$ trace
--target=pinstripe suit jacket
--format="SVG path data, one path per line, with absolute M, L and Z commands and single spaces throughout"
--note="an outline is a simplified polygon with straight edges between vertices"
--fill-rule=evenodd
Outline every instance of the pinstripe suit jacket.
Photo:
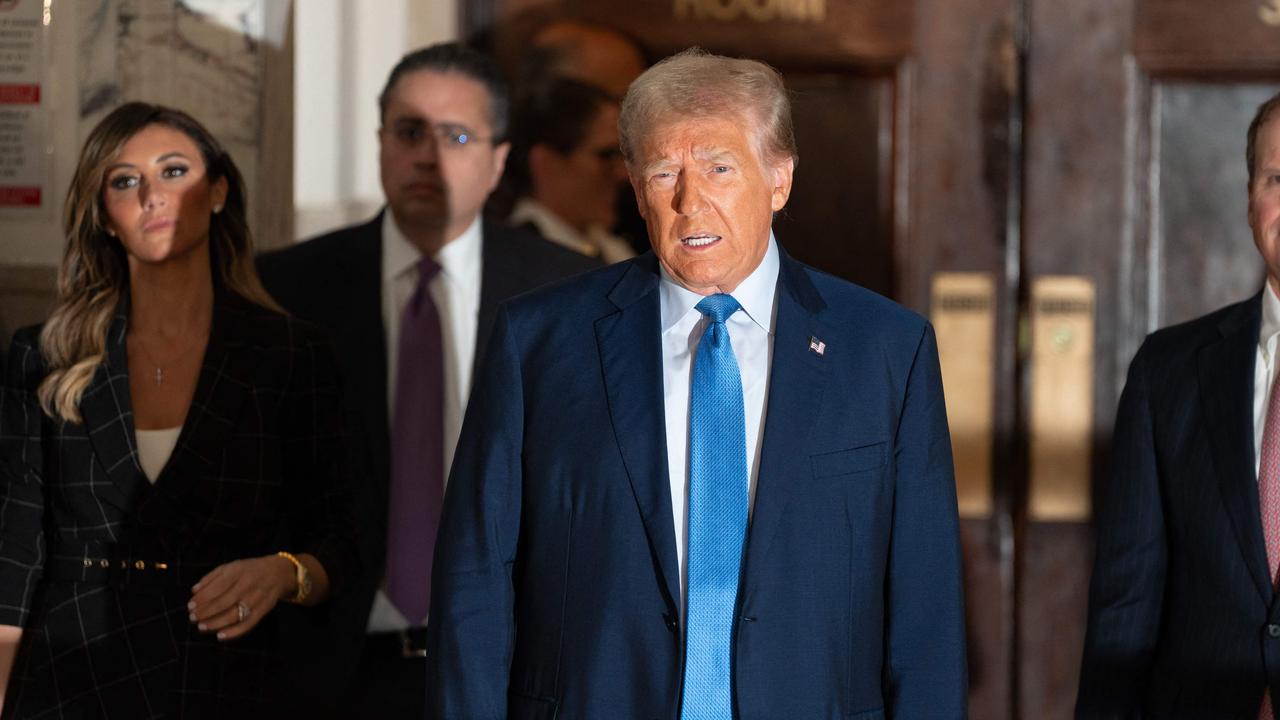
M 350 577 L 357 562 L 345 486 L 340 393 L 331 350 L 311 327 L 219 291 L 212 330 L 192 402 L 178 444 L 153 487 L 138 466 L 125 351 L 127 306 L 109 328 L 107 356 L 81 399 L 82 424 L 62 423 L 40 413 L 34 392 L 47 371 L 39 354 L 37 328 L 19 331 L 12 344 L 0 412 L 0 623 L 25 627 L 9 690 L 5 718 L 54 717 L 256 717 L 264 713 L 278 614 L 304 610 L 282 605 L 242 640 L 223 644 L 195 631 L 186 614 L 191 585 L 214 565 L 284 549 L 315 554 L 336 588 Z M 136 570 L 136 562 L 166 562 L 167 570 Z
M 1265 688 L 1280 698 L 1280 636 L 1280 605 L 1269 578 L 1254 462 L 1253 389 L 1262 299 L 1257 295 L 1207 316 L 1151 334 L 1132 361 L 1116 419 L 1110 476 L 1101 490 L 1097 519 L 1097 553 L 1090 591 L 1089 617 L 1076 717 L 1081 719 L 1200 718 L 1256 720 Z

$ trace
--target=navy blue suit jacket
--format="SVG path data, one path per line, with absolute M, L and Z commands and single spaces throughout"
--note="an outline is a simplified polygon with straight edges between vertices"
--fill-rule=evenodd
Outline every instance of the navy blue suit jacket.
M 1097 552 L 1090 592 L 1089 620 L 1076 716 L 1080 718 L 1257 718 L 1265 686 L 1280 693 L 1280 640 L 1267 631 L 1280 635 L 1280 607 L 1269 578 L 1254 465 L 1253 380 L 1261 317 L 1261 301 L 1258 296 L 1187 323 L 1149 335 L 1131 364 L 1115 425 L 1111 474 L 1101 494 L 1096 522 Z
M 648 254 L 515 299 L 502 309 L 472 397 L 448 487 L 435 564 L 428 661 L 433 718 L 676 718 L 681 694 L 683 643 L 677 608 L 680 592 L 665 443 L 657 260 Z M 738 718 L 960 718 L 967 712 L 960 558 L 951 454 L 934 335 L 925 320 L 866 290 L 803 266 L 782 253 L 775 342 L 755 505 L 746 543 L 734 641 L 734 689 Z M 811 336 L 826 343 L 823 355 L 809 349 Z

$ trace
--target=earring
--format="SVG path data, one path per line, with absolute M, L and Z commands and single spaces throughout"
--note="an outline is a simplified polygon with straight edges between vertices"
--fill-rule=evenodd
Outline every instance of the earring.
M 219 205 L 216 205 L 212 208 L 213 214 L 217 214 L 221 212 L 223 208 L 222 204 L 217 204 Z

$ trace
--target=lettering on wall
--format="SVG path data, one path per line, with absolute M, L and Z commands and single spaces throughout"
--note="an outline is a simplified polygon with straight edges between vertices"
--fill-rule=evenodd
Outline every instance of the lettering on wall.
M 673 12 L 676 19 L 727 22 L 746 20 L 763 23 L 772 22 L 821 23 L 826 17 L 826 0 L 674 0 Z

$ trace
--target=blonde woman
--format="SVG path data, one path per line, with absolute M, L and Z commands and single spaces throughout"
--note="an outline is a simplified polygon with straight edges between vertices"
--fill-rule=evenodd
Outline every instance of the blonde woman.
M 19 331 L 12 342 L 0 404 L 0 682 L 5 717 L 255 717 L 267 711 L 280 602 L 317 605 L 351 574 L 356 560 L 346 505 L 340 398 L 330 351 L 311 328 L 280 314 L 254 274 L 241 176 L 228 155 L 198 122 L 178 110 L 131 102 L 112 112 L 92 131 L 81 153 L 64 211 L 67 248 L 60 268 L 58 305 L 43 327 Z

